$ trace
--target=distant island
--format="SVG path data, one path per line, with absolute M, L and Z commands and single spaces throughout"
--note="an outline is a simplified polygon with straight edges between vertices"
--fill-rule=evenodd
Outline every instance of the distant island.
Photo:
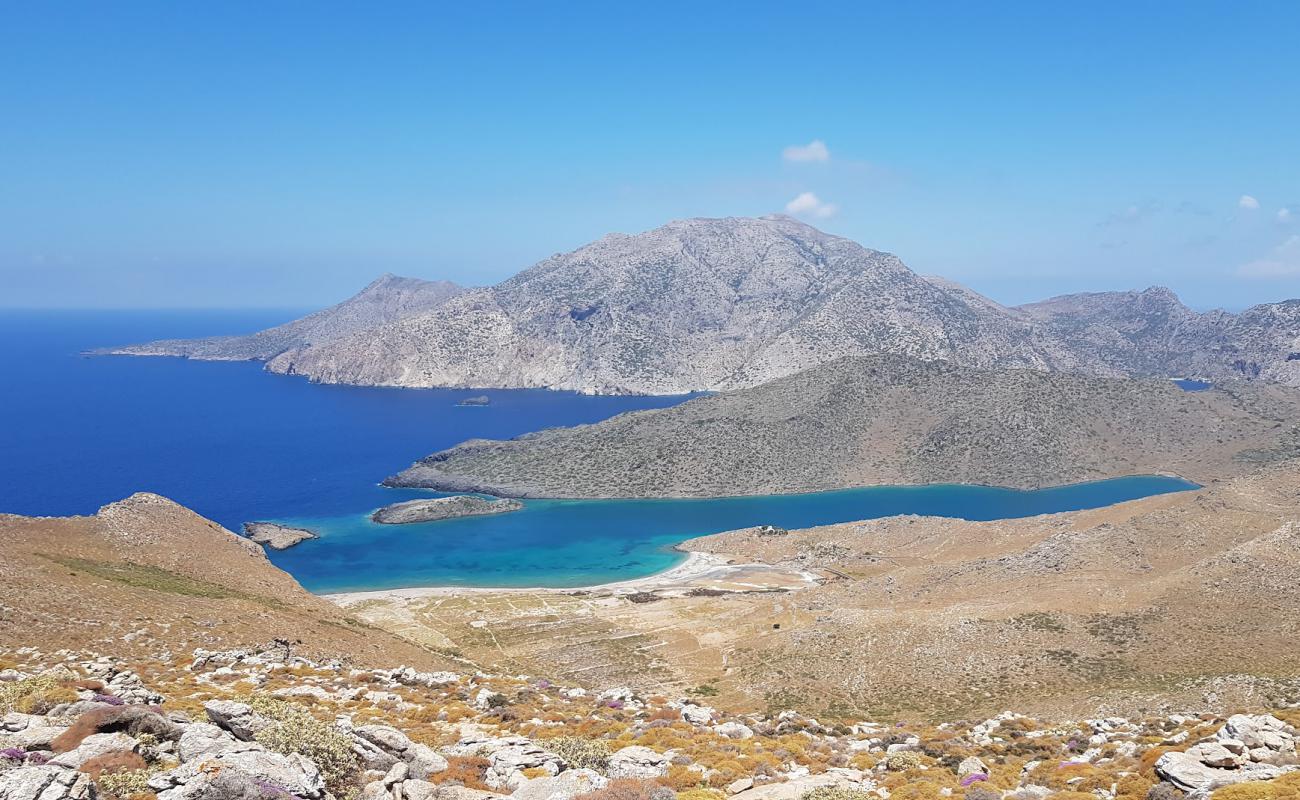
M 467 407 L 476 407 L 489 405 L 491 401 L 489 397 L 485 395 L 477 395 L 479 396 L 468 397 L 461 400 L 457 403 L 457 406 Z
M 757 218 L 686 219 L 635 235 L 611 234 L 569 253 L 555 255 L 493 287 L 473 289 L 386 275 L 343 304 L 250 336 L 159 341 L 98 351 L 102 353 L 264 360 L 268 370 L 326 383 L 408 387 L 547 388 L 598 394 L 673 394 L 748 388 L 844 357 L 889 354 L 976 368 L 1016 368 L 1115 376 L 1262 381 L 1300 386 L 1300 299 L 1264 304 L 1237 313 L 1192 311 L 1167 288 L 1069 295 L 1009 308 L 955 282 L 914 273 L 897 257 L 824 232 L 784 215 Z
M 466 495 L 458 495 L 450 497 L 415 500 L 391 504 L 375 511 L 371 516 L 372 521 L 383 524 L 404 524 L 437 521 L 462 517 L 504 513 L 523 509 L 523 504 L 514 499 L 490 499 Z

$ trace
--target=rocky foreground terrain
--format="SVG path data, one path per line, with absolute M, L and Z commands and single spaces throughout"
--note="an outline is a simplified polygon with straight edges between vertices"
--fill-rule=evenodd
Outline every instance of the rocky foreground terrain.
M 1046 721 L 1006 712 L 984 720 L 933 724 L 852 719 L 818 720 L 795 711 L 735 716 L 710 705 L 702 691 L 690 696 L 644 695 L 623 687 L 596 693 L 535 677 L 416 671 L 410 667 L 359 669 L 335 661 L 315 662 L 280 647 L 264 652 L 196 650 L 190 658 L 125 663 L 109 658 L 22 649 L 0 653 L 0 798 L 7 800 L 84 800 L 98 797 L 137 800 L 244 800 L 356 798 L 363 800 L 723 800 L 857 800 L 965 798 L 969 800 L 1136 800 L 1289 798 L 1300 786 L 1294 712 L 1228 716 L 1176 714 Z
M 888 353 L 973 367 L 1017 367 L 1093 374 L 1275 381 L 1300 386 L 1300 301 L 1261 305 L 1236 316 L 1222 311 L 1199 314 L 1186 308 L 1167 290 L 1070 296 L 1010 309 L 953 282 L 918 276 L 893 255 L 875 251 L 786 217 L 679 220 L 638 235 L 613 234 L 573 251 L 547 259 L 496 286 L 472 291 L 387 276 L 345 304 L 254 336 L 150 343 L 111 351 L 125 354 L 268 360 L 268 369 L 330 383 L 427 387 L 540 387 L 598 393 L 668 394 L 749 387 L 846 356 Z
M 1208 391 L 1184 392 L 1168 380 L 1104 378 L 1021 369 L 972 369 L 945 362 L 875 356 L 840 360 L 753 388 L 695 399 L 670 408 L 629 413 L 596 424 L 544 431 L 507 441 L 473 440 L 430 456 L 386 481 L 391 485 L 480 492 L 513 497 L 661 497 L 788 493 L 881 484 L 963 483 L 1032 488 L 1136 474 L 1177 474 L 1201 484 L 1250 471 L 1262 464 L 1300 456 L 1300 389 L 1257 383 L 1226 383 Z

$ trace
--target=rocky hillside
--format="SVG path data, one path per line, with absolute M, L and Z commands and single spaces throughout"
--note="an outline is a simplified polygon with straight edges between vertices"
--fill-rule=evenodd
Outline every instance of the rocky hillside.
M 617 234 L 546 260 L 495 287 L 467 294 L 430 313 L 326 345 L 294 350 L 273 359 L 268 368 L 325 382 L 414 386 L 543 387 L 605 393 L 671 393 L 752 385 L 845 355 L 885 352 L 978 365 L 1007 365 L 1062 369 L 1078 366 L 1074 356 L 1044 339 L 1022 317 L 916 275 L 892 255 L 874 251 L 785 217 L 683 220 L 634 236 Z
M 226 336 L 184 340 L 164 340 L 101 351 L 108 354 L 135 355 L 178 356 L 204 360 L 269 360 L 286 351 L 321 345 L 366 330 L 430 311 L 468 290 L 447 281 L 428 281 L 385 274 L 377 279 L 352 298 L 292 322 L 245 336 Z
M 1300 456 L 1300 390 L 1242 382 L 1202 392 L 1184 392 L 1166 380 L 1111 379 L 1019 369 L 982 370 L 896 357 L 878 356 L 840 360 L 756 387 L 692 400 L 671 408 L 625 414 L 594 425 L 544 431 L 509 441 L 474 440 L 430 456 L 388 480 L 391 484 L 524 497 L 656 497 L 788 493 L 878 484 L 966 483 L 1031 488 L 1134 474 L 1173 473 L 1201 482 L 1235 474 L 1262 462 Z
M 307 592 L 293 578 L 269 563 L 261 547 L 158 495 L 139 494 L 101 508 L 95 516 L 58 518 L 0 515 L 0 640 L 8 647 L 111 649 L 119 655 L 188 652 L 197 647 L 234 647 L 279 638 L 305 652 L 366 663 L 399 658 L 418 665 L 444 666 L 454 661 L 352 620 L 334 605 Z
M 1007 366 L 1092 374 L 1257 379 L 1300 385 L 1300 300 L 1257 307 L 1241 314 L 1194 314 L 1166 290 L 1063 297 L 1011 310 L 949 280 L 919 277 L 892 255 L 869 249 L 783 216 L 760 218 L 687 219 L 636 235 L 615 234 L 540 263 L 495 287 L 465 292 L 458 287 L 385 277 L 348 303 L 255 336 L 151 343 L 112 352 L 269 360 L 268 369 L 330 383 L 431 387 L 541 387 L 589 392 L 662 394 L 747 387 L 845 356 L 887 353 L 976 367 Z
M 307 800 L 715 800 L 903 800 L 1038 798 L 1044 800 L 1142 800 L 1148 798 L 1236 800 L 1293 796 L 1297 785 L 1295 712 L 1215 717 L 1180 714 L 1093 718 L 1055 724 L 1008 712 L 980 721 L 934 725 L 902 721 L 892 725 L 852 718 L 822 721 L 790 709 L 742 716 L 718 710 L 699 697 L 645 696 L 623 688 L 596 694 L 539 678 L 419 672 L 410 668 L 347 670 L 278 651 L 197 651 L 191 661 L 123 663 L 112 658 L 0 651 L 11 666 L 0 673 L 0 798 L 7 800 Z
M 1218 310 L 1198 314 L 1182 304 L 1169 289 L 1154 288 L 1141 292 L 1111 292 L 1063 296 L 1016 308 L 1073 351 L 1090 354 L 1102 368 L 1137 374 L 1188 376 L 1212 381 L 1258 379 L 1300 386 L 1300 300 L 1255 306 L 1237 315 Z

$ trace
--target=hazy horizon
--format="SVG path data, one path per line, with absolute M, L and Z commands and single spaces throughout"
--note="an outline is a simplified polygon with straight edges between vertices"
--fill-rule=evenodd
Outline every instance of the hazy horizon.
M 7 7 L 0 15 L 9 33 L 0 66 L 7 121 L 0 129 L 0 308 L 321 308 L 348 297 L 382 272 L 475 285 L 492 285 L 554 253 L 569 251 L 613 231 L 636 233 L 685 216 L 752 216 L 786 211 L 827 231 L 897 255 L 917 272 L 953 279 L 1007 305 L 1068 293 L 1168 286 L 1193 308 L 1237 308 L 1300 296 L 1300 114 L 1291 84 L 1300 70 L 1300 51 L 1291 41 L 1300 6 L 1281 2 L 976 6 L 938 1 L 903 8 L 817 2 L 797 12 L 771 3 L 743 7 L 476 4 L 471 7 L 225 4 L 199 8 L 148 1 L 97 7 L 58 2 Z

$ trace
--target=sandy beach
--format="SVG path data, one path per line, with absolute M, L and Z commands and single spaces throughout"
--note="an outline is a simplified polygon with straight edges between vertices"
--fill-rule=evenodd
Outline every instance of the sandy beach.
M 820 576 L 796 568 L 757 563 L 738 563 L 724 555 L 687 551 L 687 557 L 682 563 L 661 572 L 640 578 L 580 587 L 555 588 L 547 587 L 422 587 L 337 593 L 320 595 L 326 599 L 345 606 L 368 601 L 460 596 L 471 594 L 549 594 L 598 593 L 615 595 L 682 590 L 704 587 L 728 591 L 749 591 L 796 587 L 815 583 Z

